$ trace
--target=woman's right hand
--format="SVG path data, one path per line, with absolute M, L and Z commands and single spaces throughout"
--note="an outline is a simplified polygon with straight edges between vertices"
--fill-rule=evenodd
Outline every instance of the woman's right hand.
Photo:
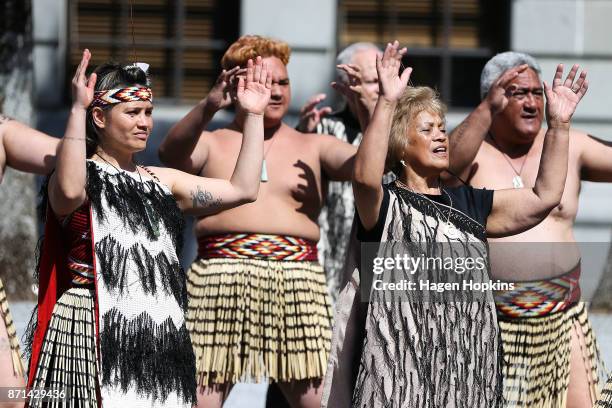
M 259 55 L 254 62 L 249 58 L 247 65 L 246 77 L 240 76 L 237 89 L 237 100 L 238 104 L 243 111 L 254 114 L 263 115 L 271 96 L 272 80 L 272 76 Z
M 388 43 L 386 48 L 382 57 L 377 56 L 376 66 L 378 75 L 380 92 L 380 97 L 390 102 L 396 102 L 400 97 L 406 88 L 412 71 L 411 67 L 406 67 L 400 77 L 399 70 L 403 56 L 406 54 L 407 50 L 406 48 L 399 49 L 399 43 L 397 40 L 392 43 Z
M 75 74 L 72 80 L 72 92 L 73 106 L 78 108 L 87 109 L 93 100 L 94 96 L 94 88 L 96 81 L 96 74 L 92 73 L 88 79 L 85 75 L 89 61 L 91 57 L 91 52 L 87 49 L 85 49 L 80 63 L 76 70 Z

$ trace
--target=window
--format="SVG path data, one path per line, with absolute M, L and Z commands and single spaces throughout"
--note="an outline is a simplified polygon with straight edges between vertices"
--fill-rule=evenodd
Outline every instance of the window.
M 357 41 L 373 42 L 382 45 L 393 39 L 399 40 L 401 45 L 408 47 L 408 53 L 403 63 L 414 68 L 412 79 L 414 84 L 431 86 L 438 89 L 444 101 L 452 107 L 473 107 L 479 103 L 479 83 L 480 73 L 486 61 L 496 53 L 507 50 L 509 44 L 510 22 L 510 0 L 339 0 L 338 49 Z
M 77 0 L 70 2 L 70 48 L 69 79 L 80 60 L 82 49 L 88 47 L 92 52 L 94 65 L 110 60 L 125 62 L 135 60 L 149 64 L 156 101 L 174 103 L 201 99 L 212 85 L 220 70 L 220 60 L 226 48 L 239 34 L 239 0 Z

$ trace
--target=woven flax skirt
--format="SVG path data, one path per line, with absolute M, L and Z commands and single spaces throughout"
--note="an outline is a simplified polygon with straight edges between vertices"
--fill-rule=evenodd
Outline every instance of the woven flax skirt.
M 331 312 L 324 273 L 321 266 L 316 262 L 302 260 L 290 260 L 234 258 L 219 258 L 199 259 L 195 261 L 188 273 L 189 306 L 187 316 L 187 327 L 190 332 L 195 353 L 199 384 L 203 385 L 266 380 L 280 382 L 320 378 L 324 376 L 331 339 Z
M 612 376 L 611 376 L 608 381 L 606 385 L 602 391 L 600 400 L 599 400 L 595 406 L 595 408 L 612 408 Z
M 12 317 L 9 309 L 8 302 L 1 278 L 0 280 L 0 318 L 2 318 L 8 335 L 8 340 L 12 359 L 13 371 L 14 376 L 24 377 L 24 370 L 21 358 L 20 357 L 19 345 Z
M 69 399 L 52 399 L 46 403 L 41 400 L 32 400 L 29 407 L 79 407 L 94 408 L 98 407 L 96 396 L 97 376 L 98 371 L 97 367 L 95 335 L 94 300 L 93 290 L 84 288 L 72 288 L 65 292 L 59 299 L 54 307 L 49 325 L 45 334 L 33 385 L 33 389 L 42 388 L 48 388 L 70 390 Z
M 597 399 L 599 386 L 598 374 L 603 368 L 600 360 L 594 335 L 588 318 L 585 304 L 581 302 L 563 311 L 540 317 L 522 318 L 499 321 L 502 337 L 504 356 L 504 396 L 507 407 L 531 407 L 564 408 L 566 404 L 570 372 L 571 340 L 573 331 L 580 342 L 580 347 L 590 388 L 592 402 Z

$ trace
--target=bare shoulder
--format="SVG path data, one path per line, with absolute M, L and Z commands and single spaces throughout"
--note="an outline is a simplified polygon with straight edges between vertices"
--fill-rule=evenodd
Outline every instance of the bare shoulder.
M 219 130 L 210 131 L 204 130 L 200 135 L 199 142 L 198 140 L 198 145 L 205 145 L 211 140 L 218 136 L 216 135 Z
M 151 177 L 157 178 L 160 183 L 168 187 L 170 191 L 172 191 L 176 179 L 182 175 L 184 176 L 188 174 L 179 170 L 167 167 L 145 166 L 145 168 Z
M 311 133 L 304 133 L 300 136 L 307 141 L 306 142 L 318 147 L 320 149 L 324 149 L 338 147 L 344 147 L 348 149 L 355 150 L 355 153 L 357 148 L 347 142 L 340 139 L 335 136 L 327 134 Z
M 222 137 L 231 134 L 241 134 L 238 131 L 229 127 L 221 127 L 223 128 L 219 128 L 212 131 L 206 131 L 202 133 L 206 133 L 206 136 L 215 138 L 216 137 Z
M 496 158 L 494 155 L 497 149 L 493 144 L 487 137 L 481 144 L 475 157 L 473 161 L 472 166 L 477 165 L 480 163 L 486 162 L 488 160 L 495 160 Z
M 303 133 L 284 124 L 277 133 L 281 140 L 284 140 L 283 144 L 289 149 L 302 155 L 306 153 L 313 153 L 317 155 L 323 148 L 324 144 L 322 135 L 314 133 Z
M 598 139 L 593 137 L 585 131 L 573 128 L 571 128 L 570 131 L 569 145 L 570 151 L 572 154 L 580 156 L 586 150 L 594 148 L 598 148 L 597 143 Z
M 203 132 L 197 145 L 202 149 L 206 149 L 208 151 L 215 150 L 224 145 L 229 144 L 235 145 L 241 139 L 242 133 L 234 129 L 226 127 L 215 129 L 215 130 Z
M 576 147 L 582 148 L 589 144 L 593 140 L 591 135 L 585 131 L 573 128 L 570 128 L 570 148 L 573 144 Z
M 316 133 L 304 133 L 297 130 L 285 124 L 283 124 L 280 130 L 284 136 L 291 139 L 296 142 L 301 143 L 308 144 L 317 143 L 317 139 L 320 135 Z
M 461 174 L 458 174 L 462 181 L 472 184 L 478 181 L 480 175 L 487 171 L 486 169 L 491 168 L 491 166 L 495 166 L 495 161 L 500 158 L 496 155 L 496 148 L 487 137 L 481 144 L 478 151 L 471 164 L 470 164 L 463 170 Z M 461 181 L 457 180 L 453 182 L 456 185 L 462 185 Z

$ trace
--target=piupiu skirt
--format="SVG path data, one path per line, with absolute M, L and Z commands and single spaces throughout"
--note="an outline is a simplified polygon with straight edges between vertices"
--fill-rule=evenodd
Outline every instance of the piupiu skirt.
M 612 408 L 612 376 L 611 376 L 608 381 L 603 390 L 602 391 L 600 399 L 595 406 L 595 408 Z
M 515 290 L 502 293 L 496 293 L 495 297 L 501 334 L 504 359 L 503 365 L 504 398 L 506 407 L 566 408 L 570 371 L 570 360 L 572 349 L 572 335 L 578 340 L 592 401 L 598 400 L 601 383 L 600 379 L 604 374 L 604 369 L 589 319 L 585 303 L 579 301 L 580 295 L 579 281 L 580 265 L 564 275 L 546 280 L 523 282 L 516 282 Z
M 45 402 L 41 399 L 31 399 L 28 407 L 64 407 L 97 408 L 97 383 L 98 371 L 96 353 L 95 323 L 94 308 L 94 290 L 86 288 L 71 288 L 60 297 L 54 307 L 50 321 L 43 342 L 38 365 L 32 387 L 34 391 L 42 388 L 67 392 L 65 398 L 52 398 Z
M 324 376 L 331 339 L 331 310 L 324 272 L 316 260 L 316 245 L 307 243 L 298 238 L 255 234 L 208 237 L 206 242 L 200 241 L 200 258 L 193 263 L 188 273 L 188 288 L 189 302 L 187 316 L 187 327 L 190 332 L 195 354 L 198 383 L 202 385 L 256 381 L 284 382 L 309 379 L 318 379 Z
M 10 312 L 6 295 L 1 278 L 0 278 L 0 317 L 3 321 L 8 335 L 8 339 L 12 361 L 13 369 L 13 375 L 23 377 L 24 375 L 24 369 L 20 355 L 19 344 L 13 320 Z

